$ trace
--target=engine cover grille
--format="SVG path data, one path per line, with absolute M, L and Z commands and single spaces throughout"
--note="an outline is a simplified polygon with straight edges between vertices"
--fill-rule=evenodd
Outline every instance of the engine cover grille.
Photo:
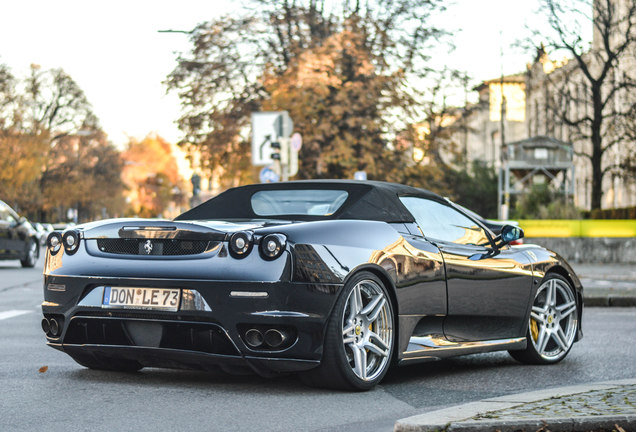
M 118 239 L 97 239 L 97 246 L 101 252 L 122 255 L 147 255 L 174 256 L 193 255 L 200 254 L 208 250 L 210 241 L 204 240 L 157 239 L 141 239 L 122 238 Z

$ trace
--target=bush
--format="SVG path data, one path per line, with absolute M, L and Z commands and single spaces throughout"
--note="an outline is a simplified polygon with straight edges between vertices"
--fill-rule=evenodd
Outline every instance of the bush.
M 496 170 L 482 162 L 473 161 L 470 171 L 466 170 L 450 169 L 445 171 L 444 175 L 445 181 L 450 190 L 450 199 L 486 218 L 497 218 L 497 184 L 498 180 Z
M 536 184 L 526 193 L 518 197 L 514 206 L 511 212 L 511 218 L 516 219 L 581 219 L 583 213 L 573 205 L 572 200 L 566 197 L 560 192 L 555 190 L 547 184 Z

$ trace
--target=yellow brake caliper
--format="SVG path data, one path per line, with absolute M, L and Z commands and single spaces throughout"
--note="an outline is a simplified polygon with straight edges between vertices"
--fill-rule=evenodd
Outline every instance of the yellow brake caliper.
M 372 323 L 370 324 L 369 325 L 369 330 L 373 331 L 373 323 Z M 366 350 L 367 354 L 369 351 L 368 347 Z
M 538 326 L 537 322 L 533 319 L 531 317 L 530 322 L 530 332 L 533 339 L 536 343 L 538 340 L 538 335 L 539 333 Z

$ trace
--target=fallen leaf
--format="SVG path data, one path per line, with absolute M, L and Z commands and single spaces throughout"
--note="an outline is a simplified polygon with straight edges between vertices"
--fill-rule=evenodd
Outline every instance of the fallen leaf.
M 42 366 L 39 370 L 40 373 L 44 373 L 48 371 L 48 366 Z

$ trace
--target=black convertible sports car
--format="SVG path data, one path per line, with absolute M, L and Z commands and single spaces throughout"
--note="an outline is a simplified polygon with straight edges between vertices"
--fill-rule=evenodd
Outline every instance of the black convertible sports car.
M 582 286 L 569 265 L 555 253 L 534 245 L 509 247 L 508 243 L 524 235 L 518 227 L 505 226 L 497 236 L 452 203 L 428 191 L 391 183 L 344 181 L 300 181 L 233 188 L 169 221 L 135 219 L 107 220 L 52 233 L 47 239 L 42 326 L 49 344 L 90 369 L 137 370 L 145 366 L 204 369 L 219 366 L 228 372 L 248 367 L 265 376 L 294 371 L 313 385 L 360 390 L 369 389 L 381 381 L 390 366 L 480 352 L 508 350 L 514 358 L 526 363 L 557 363 L 567 355 L 575 341 L 581 338 Z

